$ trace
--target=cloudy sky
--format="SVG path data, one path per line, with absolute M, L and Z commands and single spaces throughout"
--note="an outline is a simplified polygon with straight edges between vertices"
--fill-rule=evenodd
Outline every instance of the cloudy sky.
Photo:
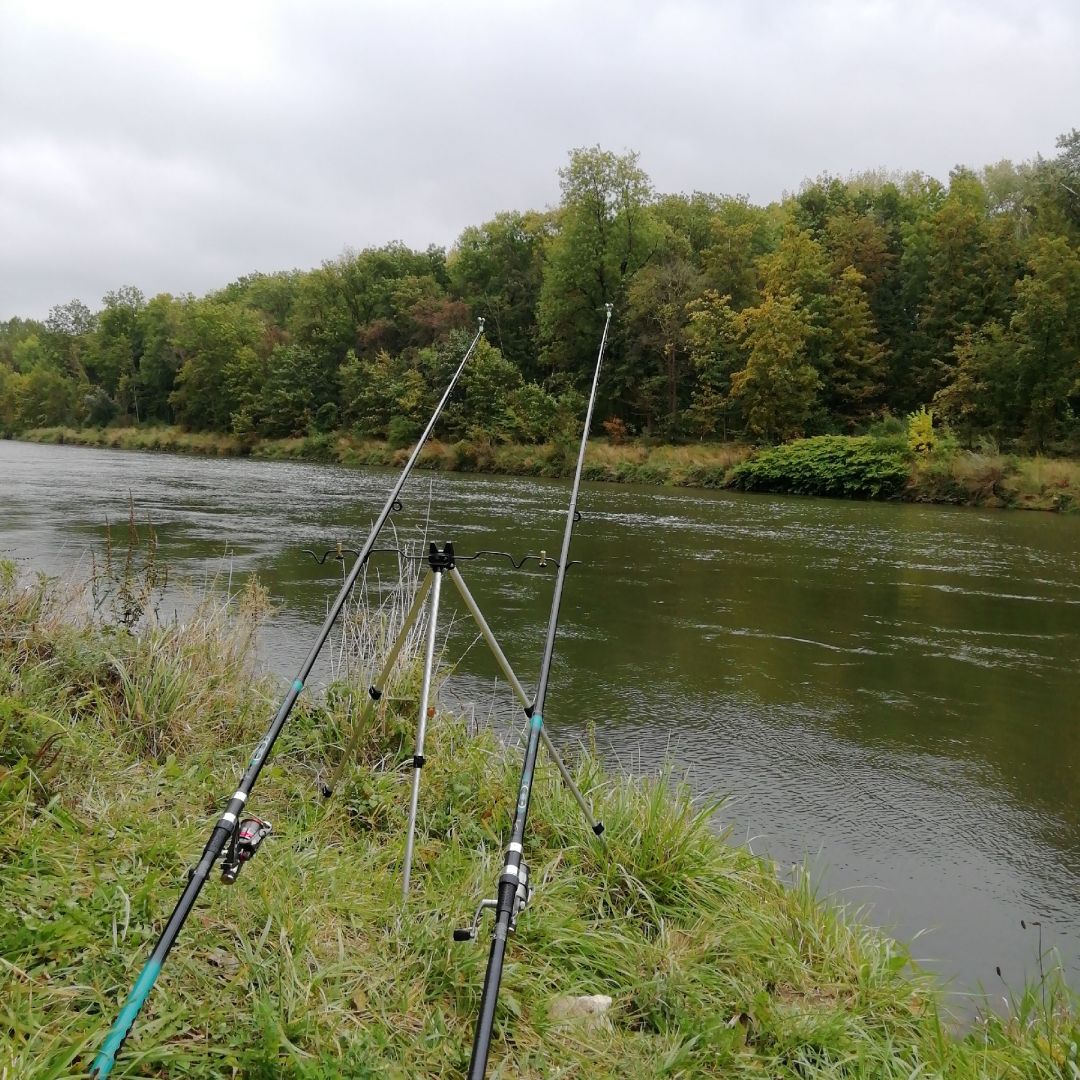
M 351 248 L 402 240 L 412 245 L 450 244 L 465 225 L 482 222 L 501 209 L 543 208 L 558 202 L 558 169 L 573 146 L 636 149 L 658 190 L 740 193 L 764 203 L 823 171 L 843 175 L 868 168 L 917 169 L 944 178 L 951 166 L 1054 154 L 1054 137 L 1080 124 L 1080 4 L 1075 0 L 830 0 L 654 0 L 445 0 L 165 3 L 149 0 L 0 0 L 0 316 L 44 316 L 50 306 L 78 297 L 96 309 L 105 291 L 129 283 L 146 292 L 203 293 L 249 271 L 308 268 Z

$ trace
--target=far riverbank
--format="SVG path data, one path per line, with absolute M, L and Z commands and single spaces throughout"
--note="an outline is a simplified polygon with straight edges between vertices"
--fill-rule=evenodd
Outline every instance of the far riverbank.
M 925 455 L 903 455 L 888 441 L 831 436 L 799 441 L 766 452 L 740 443 L 700 443 L 678 446 L 630 440 L 616 444 L 599 438 L 590 443 L 586 460 L 586 480 L 711 489 L 738 488 L 995 508 L 1072 511 L 1080 507 L 1080 461 L 952 450 Z M 399 466 L 411 449 L 340 432 L 273 439 L 185 431 L 173 426 L 92 428 L 39 428 L 21 433 L 20 439 L 37 443 L 170 452 L 226 457 L 330 462 L 350 466 Z M 451 443 L 431 439 L 420 456 L 419 467 L 437 470 L 517 476 L 561 477 L 572 475 L 575 448 L 561 441 L 530 445 L 465 440 Z M 891 483 L 882 485 L 861 474 L 867 444 L 872 448 L 875 467 L 886 455 L 892 468 Z M 744 463 L 759 461 L 766 453 L 778 458 L 769 470 L 739 469 Z M 832 475 L 839 448 L 847 473 L 839 478 Z M 821 443 L 831 451 L 830 461 L 821 461 Z M 862 442 L 857 452 L 846 449 Z

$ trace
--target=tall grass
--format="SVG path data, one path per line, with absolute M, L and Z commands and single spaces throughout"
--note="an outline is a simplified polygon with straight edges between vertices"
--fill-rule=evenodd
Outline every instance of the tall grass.
M 783 885 L 770 864 L 726 843 L 714 828 L 713 808 L 696 805 L 670 772 L 645 781 L 606 774 L 584 750 L 573 763 L 579 784 L 602 803 L 608 846 L 597 845 L 553 768 L 538 770 L 526 852 L 537 888 L 509 948 L 492 1059 L 491 1077 L 1051 1078 L 1076 1076 L 1077 1016 L 1053 972 L 1019 999 L 1005 1019 L 991 1015 L 964 1039 L 951 1037 L 935 986 L 911 966 L 906 950 L 818 899 L 806 878 Z M 411 902 L 402 908 L 399 882 L 409 779 L 408 752 L 393 725 L 412 726 L 415 704 L 408 665 L 388 698 L 392 719 L 365 732 L 357 763 L 330 802 L 318 797 L 318 779 L 335 761 L 352 722 L 347 692 L 301 700 L 252 796 L 250 810 L 273 821 L 276 829 L 234 887 L 209 884 L 168 962 L 113 1075 L 194 1078 L 462 1077 L 466 1066 L 487 949 L 449 940 L 495 883 L 517 783 L 519 751 L 442 713 L 430 725 Z M 0 942 L 0 1076 L 40 1079 L 78 1076 L 114 1017 L 277 700 L 278 688 L 252 670 L 250 645 L 262 604 L 211 605 L 184 625 L 109 628 L 77 616 L 47 581 L 18 581 L 9 567 L 0 571 Z M 604 1023 L 591 1027 L 553 1018 L 550 1005 L 563 994 L 608 993 L 615 1002 Z

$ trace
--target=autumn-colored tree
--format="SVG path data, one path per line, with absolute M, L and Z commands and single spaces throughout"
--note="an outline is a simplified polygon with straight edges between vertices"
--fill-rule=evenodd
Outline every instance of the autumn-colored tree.
M 731 397 L 742 407 L 749 431 L 764 441 L 773 442 L 800 436 L 816 405 L 820 379 L 807 357 L 807 345 L 812 333 L 810 319 L 800 297 L 792 293 L 775 294 L 767 292 L 761 304 L 740 313 L 736 320 L 742 346 L 747 352 L 746 366 L 731 377 Z
M 741 344 L 739 323 L 731 304 L 731 297 L 709 291 L 688 306 L 688 320 L 687 335 L 694 378 L 688 420 L 693 431 L 700 436 L 710 437 L 718 434 L 726 440 L 737 417 L 736 403 L 731 394 L 732 375 L 745 366 L 746 358 Z

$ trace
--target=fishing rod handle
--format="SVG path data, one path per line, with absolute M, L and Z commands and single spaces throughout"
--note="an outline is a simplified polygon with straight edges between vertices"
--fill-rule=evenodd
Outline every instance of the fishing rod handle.
M 469 1080 L 483 1080 L 489 1055 L 495 1011 L 500 987 L 506 943 L 512 921 L 523 864 L 523 842 L 543 721 L 540 713 L 533 713 L 522 771 L 522 777 L 515 809 L 510 841 L 505 856 L 504 867 L 499 879 L 494 927 L 468 1075 Z
M 218 822 L 196 867 L 190 872 L 188 882 L 117 1018 L 102 1044 L 90 1068 L 91 1074 L 99 1080 L 107 1078 L 115 1064 L 116 1059 L 153 987 L 165 961 L 216 862 L 220 857 L 231 831 Z

